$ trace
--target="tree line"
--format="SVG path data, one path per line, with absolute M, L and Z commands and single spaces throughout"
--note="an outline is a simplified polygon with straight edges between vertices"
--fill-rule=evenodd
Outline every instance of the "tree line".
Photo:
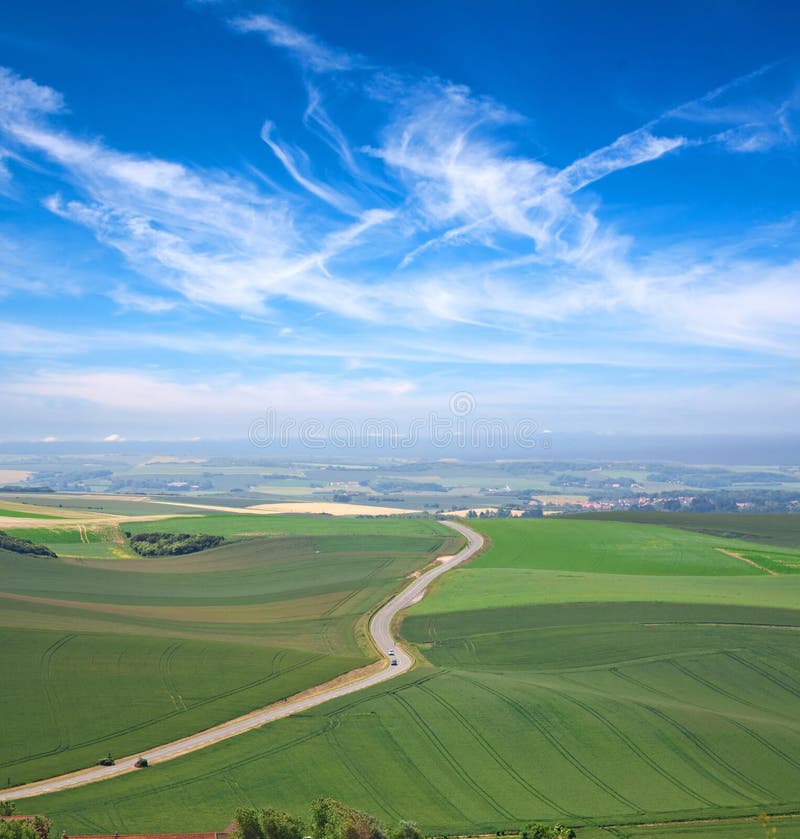
M 35 543 L 31 540 L 13 536 L 4 531 L 0 531 L 0 549 L 6 550 L 18 553 L 56 558 L 57 554 L 45 545 Z
M 126 535 L 129 539 L 131 547 L 138 554 L 144 556 L 170 556 L 187 554 L 218 546 L 224 541 L 224 537 L 210 534 L 194 535 L 183 533 L 174 533 L 152 532 L 133 535 L 126 530 Z
M 235 828 L 233 839 L 337 839 L 425 839 L 425 835 L 414 821 L 401 821 L 394 828 L 388 828 L 376 817 L 358 809 L 350 807 L 335 799 L 323 797 L 313 801 L 307 821 L 288 813 L 269 807 L 263 809 L 241 808 L 235 812 Z M 575 831 L 558 823 L 551 825 L 532 821 L 519 830 L 519 839 L 576 839 Z

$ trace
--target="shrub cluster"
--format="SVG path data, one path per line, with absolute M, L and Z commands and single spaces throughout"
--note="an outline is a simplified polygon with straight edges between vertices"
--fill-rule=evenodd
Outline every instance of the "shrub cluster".
M 302 839 L 310 833 L 316 839 L 423 839 L 423 835 L 414 822 L 401 822 L 396 829 L 387 830 L 378 819 L 365 812 L 349 807 L 334 799 L 320 798 L 313 802 L 308 823 L 292 815 L 269 808 L 259 810 L 244 808 L 238 810 L 235 815 L 236 826 L 235 839 Z
M 143 556 L 167 556 L 187 554 L 218 546 L 224 541 L 224 537 L 210 534 L 199 535 L 152 532 L 134 535 L 130 537 L 130 543 L 133 550 Z
M 310 817 L 307 822 L 288 813 L 269 808 L 262 809 L 242 808 L 236 811 L 233 839 L 306 839 L 310 836 L 314 839 L 426 839 L 424 835 L 415 822 L 402 821 L 394 828 L 387 828 L 375 817 L 363 811 L 350 807 L 335 799 L 322 797 L 312 803 Z M 519 831 L 519 839 L 576 839 L 576 831 L 559 823 L 553 825 L 531 822 Z M 506 831 L 497 831 L 496 836 L 505 835 Z
M 45 545 L 37 544 L 30 540 L 16 537 L 10 535 L 4 531 L 0 531 L 0 548 L 17 553 L 51 557 L 56 558 L 57 554 Z
M 49 839 L 49 834 L 52 824 L 49 819 L 37 815 L 8 821 L 0 819 L 0 839 Z M 0 816 L 11 816 L 15 814 L 15 806 L 13 802 L 0 801 Z

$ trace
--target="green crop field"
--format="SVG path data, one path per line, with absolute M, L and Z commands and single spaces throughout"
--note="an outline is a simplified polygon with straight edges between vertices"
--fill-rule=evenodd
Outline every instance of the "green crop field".
M 0 517 L 24 518 L 43 519 L 57 519 L 60 517 L 53 515 L 23 511 L 25 510 L 0 508 Z
M 620 574 L 672 576 L 735 576 L 760 574 L 758 570 L 715 549 L 720 546 L 735 552 L 739 548 L 751 549 L 753 544 L 700 535 L 682 530 L 651 525 L 625 524 L 611 521 L 593 522 L 555 519 L 506 521 L 497 519 L 481 521 L 478 528 L 492 540 L 496 550 L 484 554 L 470 565 L 474 568 L 514 568 Z
M 194 516 L 168 518 L 153 522 L 131 522 L 124 527 L 134 534 L 156 529 L 166 532 L 181 532 L 204 533 L 240 538 L 263 534 L 276 535 L 297 535 L 336 534 L 346 536 L 358 536 L 369 533 L 382 535 L 429 534 L 439 538 L 444 530 L 433 520 L 392 516 L 383 518 L 357 517 L 335 517 L 323 515 L 262 515 L 243 513 L 210 514 L 201 518 Z
M 191 514 L 147 521 L 134 521 L 117 524 L 116 520 L 100 520 L 71 524 L 65 519 L 56 526 L 43 525 L 32 527 L 14 528 L 13 535 L 46 545 L 63 558 L 137 558 L 123 537 L 123 532 L 134 534 L 156 531 L 162 532 L 221 535 L 227 539 L 239 541 L 266 536 L 332 534 L 362 539 L 373 533 L 379 537 L 408 535 L 441 537 L 442 528 L 432 520 L 408 518 L 378 518 L 336 517 L 316 515 L 268 515 L 197 511 Z M 156 506 L 156 515 L 163 515 Z
M 774 514 L 656 512 L 633 512 L 615 511 L 599 513 L 573 514 L 569 518 L 602 521 L 614 521 L 644 524 L 653 524 L 684 529 L 719 537 L 748 540 L 774 546 L 780 546 L 800 549 L 800 515 Z
M 314 796 L 330 795 L 394 821 L 414 817 L 428 833 L 483 833 L 513 829 L 533 818 L 582 826 L 578 834 L 593 839 L 609 832 L 621 837 L 759 837 L 763 833 L 757 821 L 713 822 L 717 819 L 800 811 L 800 576 L 781 573 L 770 575 L 716 549 L 775 554 L 769 547 L 653 526 L 547 519 L 475 521 L 492 546 L 468 565 L 448 573 L 404 621 L 403 634 L 418 648 L 419 668 L 386 685 L 326 705 L 143 773 L 25 803 L 28 809 L 47 812 L 67 832 L 202 830 L 221 829 L 239 804 L 273 805 L 303 813 Z M 797 820 L 781 819 L 778 836 L 797 836 Z M 655 823 L 697 819 L 713 820 L 673 828 Z
M 356 519 L 350 524 L 327 517 L 290 517 L 283 524 L 275 517 L 233 516 L 233 523 L 219 515 L 207 517 L 208 528 L 222 530 L 231 540 L 216 549 L 179 557 L 109 559 L 108 549 L 116 543 L 99 541 L 80 546 L 106 550 L 102 558 L 53 559 L 0 551 L 0 668 L 4 684 L 0 696 L 0 787 L 89 766 L 108 752 L 120 756 L 180 737 L 285 697 L 366 663 L 375 657 L 362 635 L 364 615 L 403 583 L 406 576 L 442 553 L 452 553 L 461 539 L 434 522 L 417 520 Z M 202 518 L 164 522 L 178 530 L 203 531 Z M 248 537 L 236 542 L 242 518 L 248 520 Z M 141 530 L 164 529 L 161 522 L 141 523 Z M 32 539 L 51 532 L 44 529 L 25 532 Z

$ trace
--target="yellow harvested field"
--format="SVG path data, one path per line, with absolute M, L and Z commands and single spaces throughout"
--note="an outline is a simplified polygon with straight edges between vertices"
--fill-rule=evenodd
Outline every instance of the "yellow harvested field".
M 0 516 L 0 530 L 4 529 L 19 528 L 25 529 L 34 528 L 45 528 L 49 530 L 62 529 L 72 529 L 83 526 L 95 530 L 105 526 L 141 521 L 155 521 L 172 518 L 175 514 L 126 516 L 113 514 L 95 513 L 89 513 L 82 511 L 71 511 L 59 509 L 55 511 L 49 508 L 49 515 L 57 515 L 64 518 L 45 519 L 21 516 L 9 517 Z M 38 508 L 24 507 L 26 511 L 33 513 L 43 509 Z M 11 509 L 12 505 L 6 504 L 6 509 Z
M 235 508 L 209 504 L 182 502 L 165 502 L 152 500 L 152 504 L 167 504 L 172 507 L 182 507 L 231 513 L 260 515 L 283 514 L 325 514 L 337 516 L 370 515 L 397 515 L 421 512 L 415 509 L 403 509 L 391 507 L 330 502 L 308 502 L 298 501 L 258 504 L 240 508 Z M 146 516 L 141 519 L 157 518 L 150 516 Z M 134 520 L 131 516 L 124 520 Z
M 266 514 L 296 513 L 317 514 L 326 514 L 336 516 L 371 515 L 399 515 L 422 512 L 420 510 L 404 509 L 391 507 L 330 502 L 287 502 L 256 505 L 246 508 L 245 511 Z
M 8 469 L 0 469 L 0 483 L 6 484 L 7 483 L 14 483 L 26 480 L 33 473 L 29 471 Z
M 535 497 L 544 504 L 561 506 L 569 504 L 573 504 L 587 502 L 589 496 L 584 494 L 561 494 L 535 493 Z

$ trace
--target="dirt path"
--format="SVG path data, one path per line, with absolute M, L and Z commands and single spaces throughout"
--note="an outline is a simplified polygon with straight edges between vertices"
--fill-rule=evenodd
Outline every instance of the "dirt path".
M 415 665 L 412 656 L 398 641 L 391 626 L 398 613 L 422 599 L 429 584 L 447 571 L 471 558 L 482 549 L 484 541 L 481 535 L 458 522 L 441 522 L 464 536 L 468 543 L 462 550 L 420 575 L 377 611 L 369 621 L 369 636 L 383 659 L 301 693 L 190 736 L 119 759 L 112 767 L 97 766 L 17 787 L 1 790 L 4 800 L 19 800 L 81 786 L 136 771 L 134 763 L 141 756 L 145 756 L 150 764 L 162 763 L 209 746 L 272 722 L 394 678 L 410 670 Z M 387 655 L 389 650 L 395 651 L 392 656 Z
M 778 573 L 761 565 L 750 559 L 732 551 L 719 547 L 714 548 L 719 552 L 741 561 L 759 569 L 772 576 L 779 576 Z

